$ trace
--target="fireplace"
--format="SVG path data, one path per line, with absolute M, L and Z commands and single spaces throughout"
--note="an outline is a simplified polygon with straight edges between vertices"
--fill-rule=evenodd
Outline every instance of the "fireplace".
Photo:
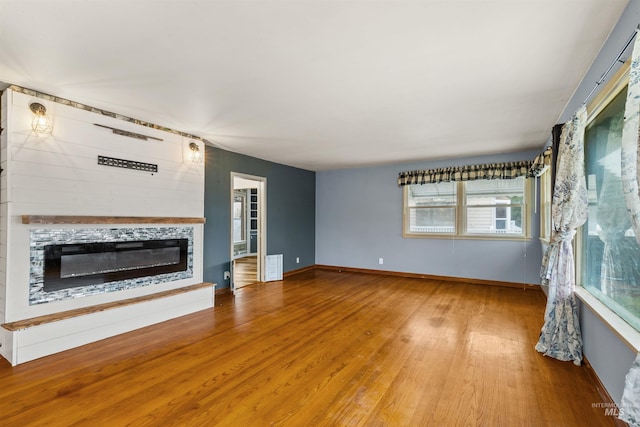
M 165 226 L 135 227 L 123 226 L 118 228 L 106 227 L 82 228 L 30 229 L 30 268 L 29 305 L 35 305 L 161 284 L 193 279 L 194 226 Z
M 44 273 L 43 282 L 45 293 L 63 289 L 93 285 L 183 271 L 187 271 L 187 257 L 188 239 L 164 239 L 162 240 L 151 240 L 65 244 L 52 244 L 44 247 Z

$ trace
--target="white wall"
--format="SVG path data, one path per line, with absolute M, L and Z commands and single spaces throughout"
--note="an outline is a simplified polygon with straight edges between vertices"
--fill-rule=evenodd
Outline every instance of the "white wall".
M 0 317 L 5 323 L 41 315 L 154 293 L 202 282 L 203 225 L 194 223 L 194 276 L 189 279 L 85 297 L 30 306 L 28 301 L 29 289 L 29 237 L 31 229 L 150 227 L 155 225 L 57 225 L 21 224 L 21 215 L 139 216 L 156 217 L 204 217 L 204 163 L 192 163 L 190 157 L 189 138 L 58 103 L 52 102 L 7 89 L 2 96 L 2 125 L 5 129 L 1 138 L 0 166 L 3 170 L 0 180 Z M 35 101 L 44 104 L 53 121 L 53 135 L 45 137 L 37 136 L 31 129 L 32 114 L 28 105 Z M 157 173 L 97 165 L 97 155 L 157 164 Z M 115 134 L 111 130 L 95 126 L 94 123 L 105 125 L 162 139 L 145 141 Z M 202 142 L 198 143 L 203 154 L 204 148 Z

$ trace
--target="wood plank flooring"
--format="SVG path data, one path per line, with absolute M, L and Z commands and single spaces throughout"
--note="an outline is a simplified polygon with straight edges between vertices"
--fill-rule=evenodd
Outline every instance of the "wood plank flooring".
M 234 284 L 235 290 L 258 282 L 257 275 L 257 256 L 253 255 L 240 258 L 234 260 Z
M 543 317 L 544 297 L 536 291 L 374 275 L 313 270 L 276 282 L 247 286 L 234 295 L 216 298 L 217 307 L 11 368 L 6 361 L 0 362 L 0 425 L 5 426 L 271 426 L 614 426 L 613 420 L 591 404 L 601 401 L 584 368 L 544 357 L 534 350 Z

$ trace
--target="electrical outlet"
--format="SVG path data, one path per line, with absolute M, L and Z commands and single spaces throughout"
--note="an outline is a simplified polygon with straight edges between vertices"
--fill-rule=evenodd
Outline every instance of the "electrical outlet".
M 298 264 L 300 262 L 300 258 L 298 257 L 296 257 L 296 263 Z
M 379 264 L 382 265 L 383 263 L 383 258 L 379 258 Z
M 225 271 L 224 274 L 224 278 L 225 280 L 230 279 L 230 273 L 229 271 Z

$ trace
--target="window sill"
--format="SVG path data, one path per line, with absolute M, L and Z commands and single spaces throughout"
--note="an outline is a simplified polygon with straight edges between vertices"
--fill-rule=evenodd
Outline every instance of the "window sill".
M 576 286 L 575 292 L 579 299 L 584 304 L 597 316 L 628 346 L 635 352 L 640 352 L 640 332 L 635 329 L 584 288 L 580 286 Z
M 531 237 L 523 236 L 502 236 L 498 237 L 495 235 L 465 235 L 443 234 L 425 234 L 403 233 L 403 238 L 418 238 L 439 239 L 462 240 L 481 240 L 504 241 L 527 241 L 531 240 Z

